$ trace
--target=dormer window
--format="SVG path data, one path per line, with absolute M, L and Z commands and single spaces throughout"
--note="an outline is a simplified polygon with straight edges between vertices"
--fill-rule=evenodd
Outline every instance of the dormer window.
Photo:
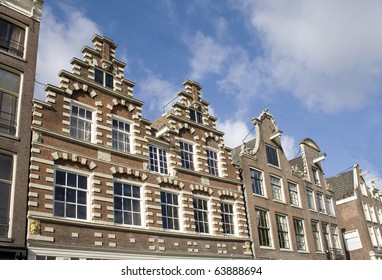
M 191 108 L 189 109 L 190 113 L 190 119 L 195 122 L 198 123 L 203 123 L 202 118 L 202 114 L 201 112 Z
M 95 82 L 96 82 L 103 85 L 104 86 L 113 89 L 113 75 L 102 70 L 97 68 L 95 68 L 95 74 L 94 78 Z

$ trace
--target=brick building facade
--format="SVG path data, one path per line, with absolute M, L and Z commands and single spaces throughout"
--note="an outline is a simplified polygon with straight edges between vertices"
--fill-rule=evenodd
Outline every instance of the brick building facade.
M 247 259 L 252 257 L 249 242 L 244 200 L 237 172 L 232 163 L 231 152 L 224 144 L 223 133 L 216 129 L 216 119 L 208 113 L 208 103 L 201 98 L 200 85 L 191 81 L 184 81 L 185 90 L 178 92 L 178 101 L 173 104 L 171 110 L 153 122 L 142 118 L 142 102 L 133 97 L 134 83 L 124 78 L 125 63 L 116 59 L 116 44 L 108 38 L 96 35 L 93 39 L 94 47 L 83 47 L 83 60 L 72 58 L 72 72 L 60 71 L 60 86 L 47 85 L 45 89 L 47 97 L 45 102 L 34 99 L 28 213 L 29 230 L 27 236 L 30 259 L 113 259 L 178 258 L 230 258 Z
M 341 173 L 326 180 L 335 191 L 335 196 L 342 232 L 343 233 L 347 258 L 359 260 L 370 259 L 374 260 L 378 259 L 382 259 L 382 239 L 381 235 L 382 227 L 382 192 L 378 191 L 374 185 L 368 186 L 365 181 L 363 173 L 358 165 L 354 165 L 350 170 Z
M 30 148 L 31 136 L 30 130 L 32 115 L 32 101 L 34 89 L 38 40 L 39 34 L 42 1 L 22 0 L 5 0 L 0 2 L 0 168 L 0 259 L 25 259 L 27 254 L 25 238 L 26 234 L 26 219 Z
M 332 199 L 333 194 L 326 186 L 320 162 L 323 158 L 317 145 L 310 139 L 304 139 L 300 145 L 302 156 L 291 161 L 287 160 L 282 147 L 280 139 L 282 133 L 270 112 L 266 110 L 252 120 L 256 130 L 256 137 L 233 150 L 233 159 L 241 171 L 242 180 L 244 185 L 253 251 L 256 258 L 263 259 L 327 259 L 342 258 L 341 239 L 338 230 L 338 221 Z

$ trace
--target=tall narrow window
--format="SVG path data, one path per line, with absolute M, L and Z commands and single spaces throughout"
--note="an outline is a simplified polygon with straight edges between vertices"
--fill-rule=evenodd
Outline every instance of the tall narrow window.
M 113 149 L 118 150 L 124 152 L 130 152 L 130 124 L 127 123 L 116 119 L 112 119 L 112 145 Z
M 314 182 L 317 186 L 320 186 L 321 185 L 319 177 L 319 173 L 318 169 L 314 169 L 316 168 L 312 169 L 313 176 Z
M 57 170 L 55 173 L 54 205 L 54 215 L 60 217 L 79 219 L 83 220 L 87 219 L 87 208 L 88 178 L 85 176 L 73 173 Z
M 9 155 L 0 154 L 0 167 L 1 165 L 0 172 L 0 237 L 8 237 L 9 223 L 10 201 L 11 191 L 13 172 L 13 157 Z
M 326 207 L 327 212 L 329 215 L 333 215 L 335 214 L 334 211 L 333 207 L 332 198 L 327 196 L 325 197 Z
M 253 193 L 258 195 L 265 196 L 264 188 L 263 183 L 263 173 L 259 171 L 252 169 L 250 169 L 250 174 L 251 178 L 252 186 Z
M 114 215 L 115 223 L 118 224 L 130 225 L 141 226 L 141 200 L 140 187 L 131 185 L 119 182 L 114 182 Z
M 194 169 L 193 156 L 193 145 L 182 141 L 180 141 L 180 147 L 181 153 L 180 151 L 182 167 L 184 168 L 193 170 Z
M 198 111 L 194 109 L 190 108 L 189 107 L 190 115 L 190 119 L 193 121 L 197 123 L 203 123 L 202 119 L 202 115 L 201 112 Z
M 164 174 L 168 174 L 167 159 L 167 153 L 164 149 L 150 145 L 149 146 L 149 159 L 150 169 L 151 171 L 158 172 Z
M 318 208 L 319 212 L 324 213 L 325 213 L 325 208 L 323 199 L 323 195 L 321 193 L 317 193 L 316 195 Z
M 196 229 L 195 229 L 197 233 L 209 233 L 208 211 L 208 201 L 204 199 L 195 197 L 193 199 L 194 216 Z
M 284 201 L 283 194 L 282 190 L 281 181 L 279 178 L 272 176 L 270 176 L 270 179 L 272 188 L 273 198 L 278 201 Z
M 218 169 L 218 157 L 216 152 L 212 150 L 208 149 L 206 151 L 207 157 L 207 161 L 209 172 L 209 174 L 216 176 L 220 175 L 219 174 Z
M 382 247 L 382 238 L 381 233 L 379 227 L 374 227 L 377 239 L 378 242 L 380 247 Z
M 376 236 L 374 230 L 373 226 L 369 225 L 368 228 L 369 232 L 373 247 L 378 247 L 378 244 Z
M 366 187 L 364 182 L 362 180 L 360 183 L 360 186 L 362 194 L 363 195 L 367 197 L 368 196 Z
M 301 251 L 305 251 L 307 250 L 306 246 L 305 233 L 304 227 L 303 220 L 297 219 L 293 219 L 294 224 L 294 228 L 296 237 L 297 249 Z
M 270 164 L 279 167 L 279 163 L 277 151 L 275 148 L 268 146 L 266 146 L 266 152 L 269 165 Z
M 332 226 L 331 224 L 331 229 L 333 244 L 333 248 L 338 249 L 340 249 L 339 235 L 338 230 L 338 226 L 333 224 Z
M 229 203 L 221 202 L 221 213 L 222 221 L 223 233 L 229 235 L 233 235 L 234 233 L 234 218 L 233 205 Z
M 0 49 L 20 57 L 24 56 L 25 33 L 25 29 L 11 23 L 5 20 L 0 18 Z
M 319 226 L 317 221 L 313 221 L 311 222 L 313 237 L 316 251 L 321 252 L 322 250 L 321 240 L 320 235 Z
M 0 69 L 0 132 L 12 135 L 16 135 L 17 117 L 18 100 L 20 88 L 20 76 L 14 73 L 7 71 L 3 69 Z
M 380 209 L 378 209 L 378 213 L 379 223 L 382 224 L 382 210 Z
M 316 210 L 315 206 L 314 197 L 314 192 L 312 190 L 308 189 L 306 191 L 308 206 L 310 210 Z
M 324 249 L 327 251 L 330 251 L 331 247 L 331 243 L 329 231 L 329 225 L 325 223 L 322 223 L 322 229 L 324 245 Z
M 95 74 L 94 78 L 95 82 L 96 82 L 106 87 L 113 89 L 113 75 L 97 68 L 95 68 Z
M 369 206 L 370 214 L 372 222 L 377 223 L 377 219 L 374 208 L 372 205 Z
M 363 203 L 362 202 L 363 206 L 365 217 L 367 221 L 371 221 L 371 218 L 368 206 L 368 205 Z
M 92 123 L 92 111 L 89 110 L 72 104 L 71 110 L 70 127 L 70 136 L 71 136 L 77 139 L 89 142 L 91 141 Z
M 164 229 L 179 230 L 179 212 L 178 195 L 171 193 L 162 191 L 161 194 L 161 207 L 162 217 L 163 227 Z
M 270 230 L 270 225 L 268 217 L 268 211 L 263 210 L 259 209 L 256 209 L 256 222 L 258 229 L 258 231 L 260 246 L 271 247 L 272 247 L 272 242 Z
M 277 214 L 276 215 L 277 229 L 278 231 L 279 245 L 281 249 L 290 249 L 290 244 L 289 237 L 287 220 L 286 216 Z
M 300 202 L 299 197 L 298 188 L 296 184 L 289 182 L 288 183 L 288 187 L 289 191 L 290 201 L 291 205 L 300 206 Z

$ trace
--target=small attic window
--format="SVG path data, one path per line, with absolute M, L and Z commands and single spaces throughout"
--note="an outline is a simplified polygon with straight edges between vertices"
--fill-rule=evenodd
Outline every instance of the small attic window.
M 114 89 L 113 88 L 113 75 L 102 70 L 97 68 L 95 68 L 95 74 L 94 78 L 95 82 L 99 83 L 108 88 Z
M 279 163 L 277 151 L 276 149 L 267 145 L 266 146 L 266 153 L 268 161 L 268 163 L 274 166 L 275 166 L 279 167 Z
M 189 109 L 190 113 L 190 119 L 195 122 L 198 123 L 203 123 L 202 118 L 202 114 L 200 111 L 196 111 L 196 110 L 191 108 Z

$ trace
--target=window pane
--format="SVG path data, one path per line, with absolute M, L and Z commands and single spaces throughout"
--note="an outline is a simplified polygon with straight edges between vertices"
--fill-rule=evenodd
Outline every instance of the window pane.
M 87 177 L 78 175 L 78 188 L 85 189 L 87 189 Z
M 66 217 L 72 218 L 76 218 L 76 206 L 73 204 L 66 204 Z
M 67 173 L 67 185 L 72 187 L 76 187 L 77 183 L 76 180 L 77 182 L 77 176 L 75 174 Z
M 65 188 L 61 187 L 56 187 L 55 190 L 55 200 L 58 201 L 65 201 Z
M 80 219 L 86 219 L 86 206 L 77 206 L 78 211 L 77 214 L 77 218 Z
M 11 181 L 12 179 L 13 161 L 13 157 L 8 155 L 2 154 L 0 154 L 0 179 Z
M 277 166 L 279 166 L 278 158 L 277 154 L 277 150 L 275 148 L 268 146 L 266 146 L 266 152 L 269 165 L 270 164 Z
M 10 193 L 11 189 L 10 184 L 8 184 L 0 182 L 0 224 L 4 224 L 8 225 L 9 221 L 9 213 L 10 197 Z
M 6 90 L 10 91 L 14 93 L 19 93 L 20 89 L 20 76 L 14 73 L 7 71 L 3 69 L 0 69 L 0 88 Z
M 102 71 L 99 69 L 95 68 L 95 82 L 102 84 L 103 84 L 103 71 Z

